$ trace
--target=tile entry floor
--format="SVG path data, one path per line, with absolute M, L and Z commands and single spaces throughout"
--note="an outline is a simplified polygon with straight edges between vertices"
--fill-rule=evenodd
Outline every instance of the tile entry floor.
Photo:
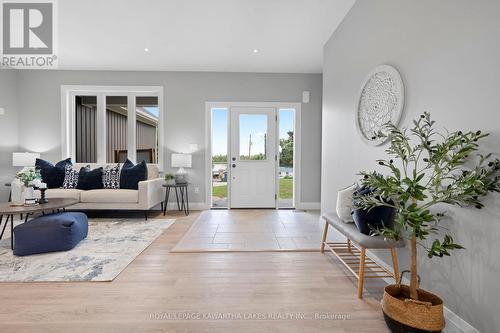
M 234 210 L 211 210 L 202 212 L 199 217 L 177 245 L 171 252 L 242 251 L 319 251 L 324 224 L 321 220 L 319 211 L 279 210 L 232 209 Z

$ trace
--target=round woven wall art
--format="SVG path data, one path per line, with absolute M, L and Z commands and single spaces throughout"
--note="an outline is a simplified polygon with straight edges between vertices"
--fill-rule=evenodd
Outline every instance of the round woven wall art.
M 356 126 L 363 140 L 368 143 L 375 146 L 383 144 L 389 138 L 382 138 L 376 137 L 379 131 L 385 132 L 383 127 L 388 121 L 397 126 L 401 117 L 404 106 L 404 85 L 400 74 L 394 67 L 387 65 L 381 65 L 372 70 L 366 78 L 362 86 L 356 112 Z

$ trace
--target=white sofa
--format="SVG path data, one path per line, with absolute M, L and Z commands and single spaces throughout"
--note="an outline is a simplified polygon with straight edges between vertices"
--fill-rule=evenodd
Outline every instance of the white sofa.
M 163 202 L 164 194 L 164 189 L 162 186 L 164 183 L 164 179 L 159 177 L 159 171 L 157 165 L 153 164 L 148 164 L 148 180 L 139 182 L 138 186 L 138 190 L 118 189 L 105 189 L 91 190 L 67 189 L 59 188 L 46 190 L 46 195 L 47 199 L 54 198 L 72 198 L 77 199 L 79 203 L 70 207 L 71 210 L 140 210 L 144 211 L 147 220 L 147 211 Z M 89 163 L 75 163 L 74 168 L 78 170 L 82 167 L 89 165 Z M 90 164 L 90 168 L 106 167 L 106 165 L 96 164 Z

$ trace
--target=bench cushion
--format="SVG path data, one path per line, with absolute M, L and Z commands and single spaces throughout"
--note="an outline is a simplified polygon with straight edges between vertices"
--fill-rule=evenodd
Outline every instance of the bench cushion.
M 66 251 L 71 249 L 77 245 L 81 240 L 87 237 L 88 229 L 88 222 L 87 217 L 84 213 L 74 212 L 66 212 L 56 214 L 46 215 L 16 226 L 13 233 L 14 239 L 14 255 L 19 256 L 59 251 Z
M 351 223 L 345 223 L 338 217 L 336 213 L 329 213 L 322 216 L 328 223 L 331 226 L 341 233 L 346 237 L 355 243 L 362 247 L 369 249 L 396 248 L 400 248 L 405 247 L 404 239 L 397 241 L 386 239 L 380 236 L 371 236 L 360 233 L 355 224 Z

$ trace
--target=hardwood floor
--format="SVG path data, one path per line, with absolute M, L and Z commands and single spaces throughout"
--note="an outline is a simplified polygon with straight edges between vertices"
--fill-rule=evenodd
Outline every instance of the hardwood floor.
M 178 217 L 177 222 L 162 235 L 112 282 L 42 283 L 0 283 L 0 332 L 243 332 L 388 332 L 380 310 L 378 288 L 368 289 L 363 300 L 358 300 L 356 294 L 356 282 L 332 256 L 312 252 L 258 252 L 236 253 L 168 253 L 187 230 L 199 213 L 193 212 L 188 218 L 172 212 L 167 218 Z M 314 319 L 315 314 L 330 317 L 330 319 Z M 212 320 L 203 320 L 198 317 L 212 315 Z M 192 317 L 188 320 L 179 319 L 180 315 Z M 333 315 L 344 316 L 344 319 L 334 319 Z M 293 314 L 299 318 L 285 319 Z

